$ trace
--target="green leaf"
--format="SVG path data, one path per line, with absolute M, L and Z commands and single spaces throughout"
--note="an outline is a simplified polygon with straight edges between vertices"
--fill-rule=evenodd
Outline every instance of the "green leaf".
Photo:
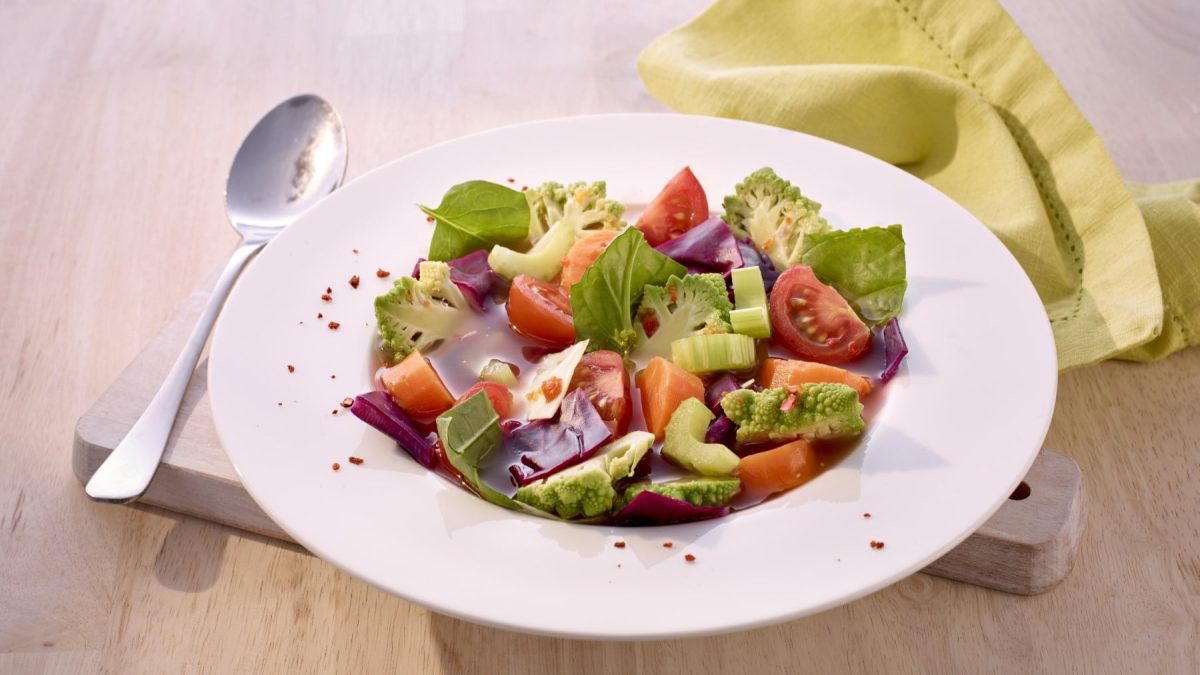
M 484 483 L 478 474 L 490 454 L 502 441 L 503 434 L 499 424 L 499 418 L 484 391 L 480 391 L 439 416 L 436 421 L 437 431 L 445 450 L 446 457 L 452 465 L 484 499 L 507 508 L 519 509 L 517 502 Z
M 867 324 L 876 325 L 884 323 L 899 314 L 907 286 L 904 243 L 901 225 L 837 231 L 809 235 L 799 262 L 812 268 L 818 279 L 836 289 L 855 309 Z
M 641 298 L 645 285 L 664 285 L 672 275 L 681 277 L 686 274 L 686 268 L 649 246 L 643 234 L 635 228 L 628 228 L 613 240 L 587 271 L 581 280 L 571 287 L 571 304 L 577 340 L 591 339 L 590 350 L 611 349 L 626 355 L 634 345 L 637 337 L 632 324 L 633 308 Z
M 436 208 L 418 206 L 422 211 L 435 219 L 436 225 L 429 251 L 429 260 L 447 261 L 478 250 L 489 249 L 495 244 L 514 244 L 524 239 L 528 234 L 530 219 L 529 205 L 523 193 L 492 182 L 476 180 L 455 185 L 448 190 Z

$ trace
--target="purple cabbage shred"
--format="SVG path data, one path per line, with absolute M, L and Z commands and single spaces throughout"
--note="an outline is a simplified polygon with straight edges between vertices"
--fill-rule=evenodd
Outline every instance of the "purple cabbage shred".
M 901 363 L 909 352 L 897 319 L 893 318 L 883 326 L 882 332 L 884 343 L 884 368 L 879 378 L 881 383 L 886 383 L 895 375 Z
M 510 467 L 510 472 L 518 485 L 523 486 L 590 458 L 597 449 L 612 438 L 612 433 L 582 390 L 576 389 L 563 398 L 559 421 L 537 420 L 518 427 L 507 434 L 505 441 L 507 451 L 520 459 Z
M 654 249 L 683 265 L 692 273 L 714 273 L 727 274 L 733 269 L 743 267 L 743 257 L 737 241 L 729 227 L 721 218 L 714 216 L 678 236 L 659 245 Z
M 373 391 L 356 397 L 350 409 L 351 413 L 364 422 L 392 438 L 417 462 L 429 469 L 435 469 L 438 463 L 438 455 L 434 446 L 426 434 L 420 431 L 412 419 L 398 407 L 386 391 Z
M 732 510 L 728 507 L 711 507 L 697 506 L 685 501 L 676 499 L 646 490 L 639 493 L 613 518 L 613 523 L 621 525 L 661 525 L 705 520 L 725 516 Z

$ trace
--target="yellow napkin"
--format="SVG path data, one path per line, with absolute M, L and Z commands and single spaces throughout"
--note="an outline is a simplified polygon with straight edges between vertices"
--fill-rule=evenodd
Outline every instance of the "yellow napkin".
M 1125 186 L 1098 136 L 1011 19 L 993 0 L 720 0 L 696 19 L 655 41 L 642 53 L 637 67 L 649 92 L 679 111 L 751 120 L 814 134 L 854 147 L 901 167 L 933 185 L 972 212 L 1000 238 L 1028 273 L 1045 305 L 1056 337 L 1060 367 L 1066 369 L 1115 356 L 1147 360 L 1160 357 L 1200 340 L 1200 185 Z

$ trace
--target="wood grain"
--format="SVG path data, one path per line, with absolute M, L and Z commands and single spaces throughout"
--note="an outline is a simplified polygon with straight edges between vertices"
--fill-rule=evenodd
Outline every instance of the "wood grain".
M 925 570 L 946 578 L 1013 593 L 1031 595 L 1046 592 L 1068 575 L 1075 561 L 1084 520 L 1082 483 L 1079 469 L 1069 457 L 1044 449 L 1026 475 L 1024 487 L 1032 487 L 1031 493 L 1009 501 L 965 541 Z M 291 543 L 292 539 L 263 512 L 243 487 L 218 438 L 212 421 L 205 376 L 206 361 L 202 361 L 189 385 L 158 472 L 139 502 L 243 529 Z M 209 297 L 208 284 L 204 284 L 184 302 L 179 311 L 77 422 L 71 462 L 76 475 L 84 485 L 133 426 L 167 373 Z
M 227 165 L 244 133 L 263 110 L 299 91 L 318 91 L 337 104 L 351 132 L 351 177 L 427 144 L 499 125 L 560 115 L 662 109 L 639 87 L 632 60 L 649 39 L 698 12 L 705 0 L 587 3 L 467 0 L 304 4 L 224 0 L 0 2 L 0 86 L 7 96 L 0 120 L 0 349 L 0 672 L 273 672 L 277 671 L 769 673 L 810 669 L 820 672 L 1194 672 L 1200 660 L 1200 480 L 1200 349 L 1149 366 L 1113 362 L 1064 374 L 1048 444 L 1069 454 L 1082 467 L 1091 522 L 1076 570 L 1052 592 L 1025 599 L 919 574 L 862 600 L 808 619 L 718 638 L 633 644 L 566 641 L 520 635 L 440 617 L 374 590 L 289 545 L 149 508 L 137 510 L 93 505 L 85 499 L 69 466 L 73 424 L 234 244 L 220 201 Z M 1200 175 L 1200 5 L 1186 0 L 1115 0 L 1111 2 L 1008 0 L 1004 2 L 1062 79 L 1130 179 L 1155 181 Z

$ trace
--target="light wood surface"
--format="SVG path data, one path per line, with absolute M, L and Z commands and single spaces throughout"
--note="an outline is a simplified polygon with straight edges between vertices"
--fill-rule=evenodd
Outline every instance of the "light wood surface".
M 1025 482 L 999 510 L 965 541 L 924 570 L 946 578 L 1013 593 L 1029 595 L 1045 592 L 1062 581 L 1074 565 L 1084 524 L 1084 498 L 1079 468 L 1068 456 L 1044 449 L 1026 474 Z M 204 358 L 188 386 L 159 470 L 140 502 L 293 543 L 288 534 L 276 525 L 245 491 L 215 432 L 207 390 Z M 188 297 L 176 314 L 82 416 L 76 426 L 72 457 L 73 470 L 81 482 L 85 484 L 137 421 L 176 358 L 207 301 L 211 278 Z
M 919 575 L 855 603 L 801 621 L 718 638 L 638 644 L 563 641 L 516 634 L 441 617 L 385 595 L 288 545 L 162 511 L 95 506 L 85 499 L 69 466 L 73 424 L 234 244 L 220 201 L 227 165 L 248 126 L 268 107 L 298 91 L 318 91 L 336 103 L 350 130 L 352 176 L 426 144 L 502 124 L 577 113 L 660 109 L 635 80 L 633 57 L 652 37 L 697 12 L 704 0 L 645 3 L 473 2 L 314 4 L 232 1 L 0 2 L 0 88 L 6 95 L 0 121 L 0 430 L 0 672 L 372 672 L 596 672 L 989 671 L 1194 672 L 1200 661 L 1200 414 L 1200 349 L 1149 366 L 1112 363 L 1064 374 L 1048 444 L 1071 455 L 1081 466 L 1089 499 L 1089 525 L 1078 566 L 1061 586 L 1029 599 Z M 1099 131 L 1129 179 L 1155 182 L 1200 174 L 1200 4 L 1172 0 L 1006 0 L 1009 8 Z

